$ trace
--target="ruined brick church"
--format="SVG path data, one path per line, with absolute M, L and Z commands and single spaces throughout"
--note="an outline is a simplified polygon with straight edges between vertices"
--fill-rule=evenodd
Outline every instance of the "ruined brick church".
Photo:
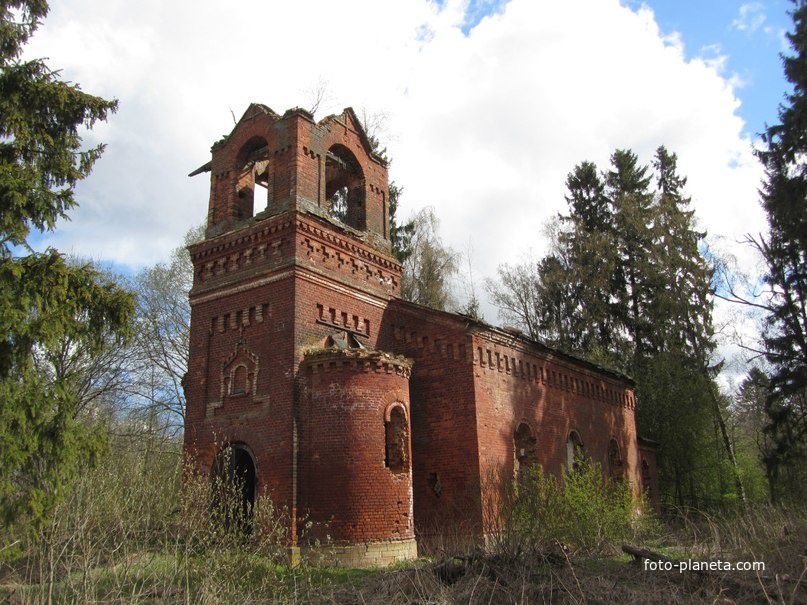
M 401 264 L 391 255 L 388 173 L 351 109 L 316 122 L 308 111 L 293 109 L 280 116 L 264 105 L 252 104 L 228 136 L 212 145 L 212 160 L 191 174 L 211 172 L 207 238 L 190 248 L 194 269 L 185 437 L 185 448 L 204 472 L 214 473 L 224 447 L 231 451 L 230 469 L 243 477 L 245 504 L 265 493 L 290 513 L 289 534 L 294 551 L 312 557 L 325 548 L 338 564 L 377 565 L 416 557 L 416 539 L 448 533 L 481 538 L 491 529 L 485 505 L 484 480 L 491 473 L 515 476 L 524 465 L 537 464 L 557 475 L 568 472 L 583 453 L 601 464 L 606 472 L 629 481 L 637 494 L 643 489 L 653 490 L 655 460 L 652 445 L 636 437 L 634 385 L 629 378 L 547 347 L 512 330 L 498 328 L 462 315 L 434 310 L 400 299 Z

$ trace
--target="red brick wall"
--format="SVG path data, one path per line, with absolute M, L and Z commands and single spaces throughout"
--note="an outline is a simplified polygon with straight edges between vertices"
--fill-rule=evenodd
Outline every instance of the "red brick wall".
M 657 513 L 661 513 L 661 501 L 658 483 L 657 466 L 657 443 L 639 438 L 639 473 L 641 480 L 641 487 L 650 504 Z M 642 469 L 643 462 L 647 462 L 647 471 L 650 476 L 646 476 Z
M 379 347 L 402 353 L 414 360 L 410 392 L 412 412 L 413 472 L 414 507 L 416 527 L 419 537 L 432 537 L 442 534 L 450 537 L 477 534 L 481 529 L 481 506 L 479 490 L 479 455 L 475 416 L 475 395 L 470 353 L 470 338 L 466 331 L 464 322 L 457 316 L 428 309 L 395 299 L 390 303 Z
M 307 357 L 300 368 L 301 399 L 299 453 L 299 508 L 309 529 L 302 538 L 343 543 L 412 539 L 414 535 L 411 484 L 411 443 L 407 442 L 407 462 L 403 468 L 394 470 L 386 466 L 385 414 L 392 405 L 402 405 L 409 419 L 409 362 L 387 358 L 382 354 L 359 351 L 321 351 Z
M 515 431 L 520 423 L 527 423 L 537 441 L 534 462 L 541 465 L 545 471 L 561 477 L 568 469 L 566 444 L 571 431 L 576 431 L 582 439 L 585 455 L 608 471 L 608 444 L 611 437 L 617 441 L 622 461 L 622 476 L 631 482 L 637 492 L 640 481 L 637 454 L 637 440 L 634 415 L 635 403 L 632 383 L 550 351 L 541 351 L 522 339 L 498 330 L 478 331 L 474 338 L 474 372 L 476 388 L 477 429 L 479 440 L 481 475 L 513 476 L 515 459 L 514 442 Z
M 551 351 L 519 336 L 450 314 L 426 309 L 400 301 L 392 301 L 380 346 L 404 353 L 414 359 L 411 394 L 412 411 L 415 517 L 418 531 L 422 536 L 438 530 L 455 531 L 447 526 L 460 520 L 467 527 L 481 529 L 483 498 L 480 490 L 494 478 L 514 476 L 514 433 L 521 422 L 528 424 L 537 440 L 535 462 L 551 473 L 562 476 L 567 466 L 566 442 L 572 429 L 582 437 L 585 453 L 608 473 L 608 442 L 616 438 L 621 455 L 623 476 L 639 489 L 640 479 L 634 416 L 635 400 L 631 382 L 586 363 Z M 442 492 L 438 497 L 433 490 L 434 474 L 440 478 Z
M 219 449 L 227 443 L 244 443 L 254 452 L 259 492 L 270 493 L 277 504 L 290 510 L 293 506 L 292 481 L 292 418 L 293 394 L 289 377 L 293 370 L 294 351 L 293 332 L 293 280 L 289 275 L 274 282 L 250 290 L 210 294 L 192 307 L 189 371 L 186 381 L 187 405 L 185 437 L 186 450 L 195 452 L 200 469 L 209 470 Z M 230 395 L 223 385 L 233 365 L 251 364 L 252 381 L 244 394 Z

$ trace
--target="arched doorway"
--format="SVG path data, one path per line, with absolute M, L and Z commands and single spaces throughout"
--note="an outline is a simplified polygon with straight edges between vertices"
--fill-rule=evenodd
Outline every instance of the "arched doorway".
M 212 510 L 215 519 L 229 529 L 239 529 L 250 533 L 252 526 L 257 486 L 255 465 L 252 455 L 247 446 L 240 444 L 229 444 L 222 449 L 217 456 L 211 474 Z

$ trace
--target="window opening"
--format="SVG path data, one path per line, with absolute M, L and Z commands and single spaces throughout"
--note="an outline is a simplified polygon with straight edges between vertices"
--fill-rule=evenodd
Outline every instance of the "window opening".
M 641 468 L 641 476 L 643 492 L 649 500 L 652 496 L 651 491 L 651 477 L 650 466 L 646 459 L 642 459 Z
M 527 423 L 523 422 L 518 425 L 514 435 L 514 473 L 515 477 L 519 482 L 522 481 L 528 468 L 536 464 L 536 449 L 537 441 L 532 432 L 530 427 Z
M 342 222 L 347 224 L 348 220 L 348 189 L 346 185 L 336 190 L 333 195 L 329 199 L 329 212 L 332 217 Z
M 245 143 L 239 152 L 236 162 L 237 178 L 237 201 L 236 210 L 237 214 L 234 218 L 241 220 L 251 218 L 255 211 L 255 203 L 259 198 L 256 192 L 260 188 L 265 204 L 268 205 L 269 164 L 268 155 L 268 143 L 261 137 L 254 137 Z
M 576 431 L 572 431 L 569 436 L 566 446 L 567 450 L 567 466 L 568 472 L 571 472 L 579 470 L 585 458 L 585 453 L 583 443 L 579 435 Z

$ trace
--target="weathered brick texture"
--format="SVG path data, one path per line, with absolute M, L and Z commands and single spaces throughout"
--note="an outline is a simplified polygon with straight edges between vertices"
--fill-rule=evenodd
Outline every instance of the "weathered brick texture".
M 265 493 L 294 514 L 289 537 L 311 555 L 311 544 L 329 545 L 329 555 L 346 564 L 377 564 L 415 556 L 414 537 L 452 533 L 479 537 L 489 530 L 483 512 L 484 478 L 493 472 L 512 477 L 519 464 L 536 463 L 558 475 L 568 470 L 570 433 L 575 432 L 586 454 L 639 489 L 655 479 L 654 444 L 636 441 L 633 383 L 628 379 L 522 337 L 458 315 L 431 310 L 399 300 L 401 265 L 390 255 L 387 168 L 375 154 L 351 109 L 316 123 L 304 110 L 291 110 L 280 116 L 263 105 L 251 105 L 231 134 L 212 146 L 212 161 L 195 172 L 212 172 L 207 238 L 190 249 L 194 266 L 185 448 L 203 472 L 210 472 L 221 449 L 230 443 L 248 452 L 256 477 L 255 493 Z M 345 206 L 338 216 L 330 210 L 338 198 Z

